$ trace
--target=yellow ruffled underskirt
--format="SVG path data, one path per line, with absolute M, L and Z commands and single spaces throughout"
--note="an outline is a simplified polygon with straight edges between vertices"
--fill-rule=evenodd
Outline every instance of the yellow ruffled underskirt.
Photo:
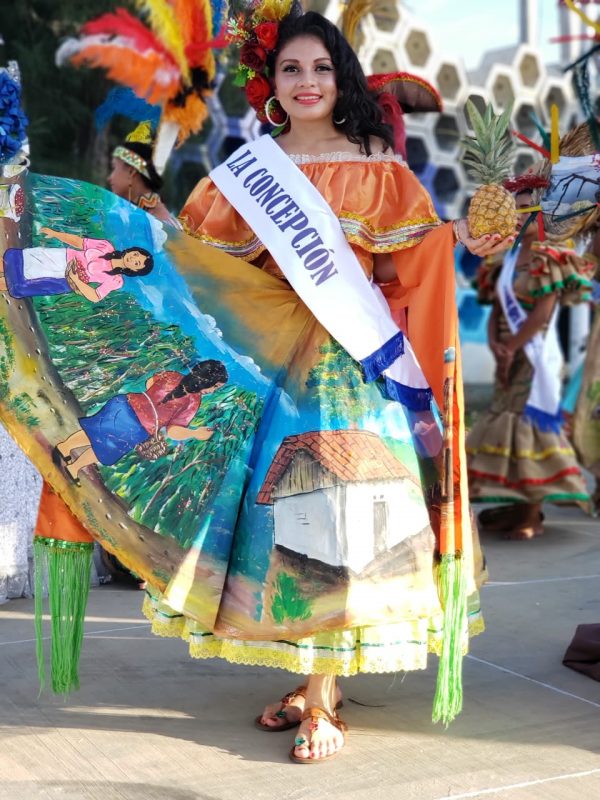
M 190 656 L 197 659 L 222 658 L 230 663 L 278 668 L 297 674 L 324 674 L 346 677 L 362 673 L 386 673 L 426 669 L 428 652 L 440 655 L 442 646 L 441 619 L 417 619 L 395 624 L 329 632 L 294 642 L 288 641 L 260 642 L 224 639 L 202 630 L 194 621 L 169 609 L 159 598 L 147 594 L 144 600 L 143 613 L 152 622 L 152 632 L 157 636 L 182 639 L 188 643 Z M 463 655 L 468 652 L 469 638 L 483 632 L 485 627 L 479 608 L 478 597 L 470 598 L 468 617 L 468 627 L 463 636 Z

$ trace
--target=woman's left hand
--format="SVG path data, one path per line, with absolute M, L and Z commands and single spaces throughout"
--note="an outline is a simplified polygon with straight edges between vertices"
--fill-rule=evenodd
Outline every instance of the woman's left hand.
M 458 242 L 464 245 L 470 253 L 479 257 L 483 257 L 503 252 L 512 247 L 516 238 L 516 232 L 505 238 L 498 234 L 490 234 L 477 238 L 471 237 L 468 226 L 467 220 L 463 218 L 457 221 L 455 229 L 457 236 Z

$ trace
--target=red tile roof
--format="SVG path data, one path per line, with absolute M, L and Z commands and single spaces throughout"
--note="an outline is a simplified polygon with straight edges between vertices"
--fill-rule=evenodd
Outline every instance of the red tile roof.
M 343 482 L 355 482 L 383 480 L 394 480 L 412 477 L 410 473 L 388 448 L 380 437 L 373 433 L 359 430 L 337 430 L 333 431 L 316 431 L 290 436 L 284 439 L 273 460 L 257 498 L 257 502 L 263 504 L 273 504 L 273 490 L 288 467 L 292 462 L 296 453 L 305 452 Z

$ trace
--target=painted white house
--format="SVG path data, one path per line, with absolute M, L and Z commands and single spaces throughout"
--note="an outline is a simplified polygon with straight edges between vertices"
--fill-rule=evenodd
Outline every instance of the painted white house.
M 273 504 L 274 510 L 275 545 L 334 567 L 345 567 L 358 574 L 378 556 L 428 526 L 429 518 L 421 498 L 420 489 L 416 479 L 393 454 L 376 434 L 357 430 L 309 432 L 285 438 L 276 454 L 257 499 L 258 503 Z

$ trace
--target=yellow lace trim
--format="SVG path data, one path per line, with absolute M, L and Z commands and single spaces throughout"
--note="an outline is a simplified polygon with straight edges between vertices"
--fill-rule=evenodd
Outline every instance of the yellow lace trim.
M 169 617 L 162 614 L 155 604 L 160 603 L 146 595 L 143 605 L 143 613 L 152 623 L 152 632 L 158 636 L 168 638 L 180 638 L 189 643 L 189 656 L 197 659 L 222 658 L 230 663 L 253 666 L 264 666 L 282 669 L 297 674 L 329 674 L 341 677 L 354 675 L 361 672 L 370 674 L 421 670 L 427 667 L 427 652 L 440 656 L 442 647 L 442 639 L 439 631 L 429 632 L 427 644 L 418 642 L 376 647 L 358 647 L 337 656 L 315 656 L 312 649 L 300 650 L 289 644 L 287 651 L 285 643 L 274 642 L 272 647 L 259 643 L 242 643 L 235 640 L 220 639 L 208 633 L 201 641 L 196 641 L 197 637 L 203 635 L 189 630 L 184 615 Z M 464 656 L 468 651 L 469 639 L 484 632 L 485 626 L 483 618 L 478 614 L 469 619 L 468 634 L 463 637 L 462 651 Z
M 342 212 L 339 218 L 347 241 L 359 246 L 368 252 L 387 253 L 416 246 L 432 228 L 441 224 L 439 218 L 431 217 L 403 220 L 393 225 L 385 226 L 374 226 L 367 217 L 350 212 Z M 195 231 L 181 218 L 184 230 L 202 242 L 245 261 L 254 261 L 266 248 L 256 236 L 241 241 L 228 241 Z

